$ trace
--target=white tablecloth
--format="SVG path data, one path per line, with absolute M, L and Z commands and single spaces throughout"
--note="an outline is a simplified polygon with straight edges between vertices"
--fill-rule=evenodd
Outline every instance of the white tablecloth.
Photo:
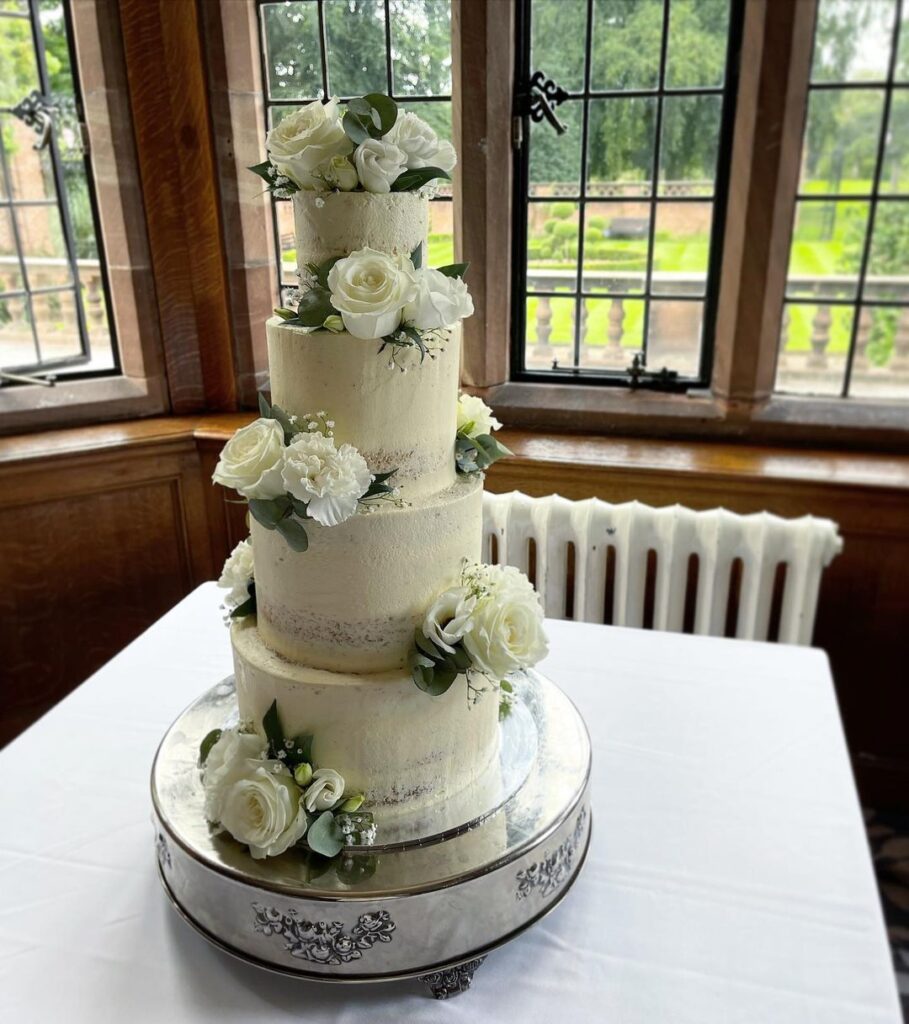
M 161 733 L 187 703 L 230 671 L 229 641 L 218 610 L 219 594 L 211 583 L 198 589 L 0 755 L 0 1021 L 48 1024 L 316 1021 L 375 1022 L 573 1022 L 717 1024 L 899 1021 L 900 1016 L 879 904 L 826 658 L 817 650 L 551 622 L 552 654 L 542 667 L 579 705 L 592 735 L 594 828 L 591 852 L 581 878 L 560 908 L 517 940 L 490 955 L 469 993 L 446 1003 L 433 1002 L 416 982 L 338 988 L 271 975 L 215 951 L 176 916 L 158 886 L 149 813 L 148 773 Z

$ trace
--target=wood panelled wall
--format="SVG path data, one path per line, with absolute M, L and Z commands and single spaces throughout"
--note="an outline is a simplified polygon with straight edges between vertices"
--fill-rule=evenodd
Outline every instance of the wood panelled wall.
M 247 534 L 244 507 L 227 501 L 228 493 L 210 484 L 211 473 L 226 438 L 253 414 L 174 418 L 39 434 L 0 444 L 0 648 L 3 652 L 0 743 L 8 740 L 69 691 L 200 582 L 215 577 L 230 547 Z M 679 502 L 698 509 L 721 505 L 741 513 L 765 509 L 788 517 L 812 513 L 839 522 L 846 548 L 824 576 L 815 642 L 829 652 L 863 798 L 909 807 L 909 761 L 906 630 L 909 620 L 909 457 L 775 449 L 703 443 L 668 443 L 511 431 L 502 435 L 516 456 L 493 467 L 486 485 L 497 492 L 517 488 L 534 495 L 557 492 L 574 499 L 595 496 L 614 502 L 636 499 L 656 506 Z

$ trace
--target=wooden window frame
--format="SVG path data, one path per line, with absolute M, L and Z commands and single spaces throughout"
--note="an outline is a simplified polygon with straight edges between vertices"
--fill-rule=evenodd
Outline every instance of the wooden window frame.
M 818 0 L 782 3 L 777 0 L 745 0 L 742 52 L 716 323 L 713 370 L 709 389 L 669 394 L 552 382 L 528 383 L 510 379 L 510 279 L 512 88 L 517 0 L 452 0 L 454 130 L 461 168 L 455 192 L 455 240 L 457 257 L 472 260 L 470 282 L 477 313 L 464 324 L 463 385 L 489 402 L 504 421 L 514 426 L 666 437 L 718 437 L 758 442 L 824 443 L 909 450 L 909 407 L 905 402 L 782 395 L 773 393 L 800 160 Z

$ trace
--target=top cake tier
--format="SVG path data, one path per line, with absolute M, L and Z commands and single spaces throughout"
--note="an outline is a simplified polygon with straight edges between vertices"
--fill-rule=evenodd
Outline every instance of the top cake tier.
M 382 194 L 367 192 L 328 192 L 300 191 L 293 196 L 296 250 L 298 270 L 305 280 L 306 263 L 320 264 L 332 257 L 345 256 L 364 247 L 395 255 L 409 255 L 427 238 L 428 222 L 428 199 L 415 192 L 397 192 Z

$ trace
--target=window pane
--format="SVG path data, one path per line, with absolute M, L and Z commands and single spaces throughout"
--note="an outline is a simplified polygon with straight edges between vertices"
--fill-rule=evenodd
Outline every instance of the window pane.
M 804 193 L 871 194 L 884 103 L 884 90 L 852 89 L 834 90 L 813 90 L 809 97 L 800 189 Z
M 714 189 L 722 99 L 718 96 L 666 97 L 663 108 L 659 191 L 661 195 L 711 195 Z
M 651 287 L 652 292 L 679 295 L 701 295 L 705 293 L 710 244 L 710 236 L 713 208 L 711 203 L 678 203 L 664 202 L 657 205 Z
M 626 89 L 656 89 L 659 78 L 659 64 L 663 23 L 663 0 L 595 0 L 591 60 L 591 88 L 598 91 Z
M 553 369 L 559 366 L 573 366 L 574 321 L 575 299 L 528 296 L 526 324 L 526 350 L 525 365 L 530 369 Z
M 79 355 L 82 351 L 82 344 L 76 310 L 74 293 L 70 290 L 37 294 L 32 296 L 32 307 L 39 338 L 43 360 L 55 360 Z
M 880 399 L 909 399 L 909 313 L 909 308 L 863 307 L 860 314 L 849 392 L 850 396 Z
M 13 233 L 12 214 L 9 208 L 0 207 L 0 292 L 23 290 L 24 286 Z
M 60 214 L 56 205 L 18 207 L 14 215 L 19 234 L 19 241 L 26 265 L 29 287 L 33 289 L 68 284 L 72 278 L 68 255 L 63 236 Z
M 56 204 L 57 194 L 53 174 L 51 149 L 47 147 L 35 151 L 36 133 L 22 121 L 9 115 L 0 115 L 0 134 L 4 146 L 10 182 L 11 197 L 16 200 L 46 200 Z
M 568 130 L 560 137 L 547 122 L 530 122 L 529 157 L 529 180 L 530 194 L 539 196 L 578 195 L 581 189 L 581 150 L 583 107 L 581 103 L 568 101 L 557 109 L 557 116 Z
M 797 205 L 788 272 L 787 294 L 791 296 L 851 298 L 855 296 L 868 216 L 868 204 L 864 202 L 834 202 L 800 201 Z
M 293 207 L 291 201 L 276 201 L 275 205 L 279 250 L 281 255 L 280 280 L 282 284 L 297 286 L 297 259 L 294 225 Z
M 387 69 L 385 55 L 385 36 L 384 3 L 380 0 L 360 0 L 353 6 L 346 0 L 326 0 L 323 6 L 326 29 L 329 78 L 329 89 L 332 95 L 343 97 L 359 96 L 369 92 L 387 92 Z
M 664 367 L 685 377 L 697 377 L 699 370 L 700 354 L 704 307 L 702 302 L 656 300 L 651 302 L 647 344 L 647 366 L 650 371 L 658 371 Z
M 672 0 L 670 7 L 669 39 L 665 80 L 668 87 L 718 87 L 724 83 L 729 16 L 729 0 Z
M 656 100 L 647 98 L 630 98 L 626 99 L 604 99 L 591 101 L 589 113 L 588 166 L 588 190 L 591 196 L 637 196 L 650 194 L 653 170 Z
M 821 0 L 818 11 L 813 64 L 811 78 L 813 82 L 852 82 L 864 80 L 881 80 L 885 78 L 890 55 L 892 30 L 895 7 L 893 0 Z
M 578 248 L 579 208 L 577 203 L 565 202 L 534 203 L 529 206 L 527 278 L 528 291 L 574 290 L 576 285 Z
M 896 194 L 909 194 L 909 90 L 894 91 L 892 96 L 887 135 L 886 147 L 879 188 L 881 193 Z
M 262 34 L 265 46 L 265 60 L 268 96 L 273 99 L 310 99 L 322 96 L 322 78 L 317 5 L 308 0 L 298 2 L 268 3 L 261 8 Z
M 642 292 L 644 288 L 646 272 L 650 218 L 650 204 L 640 202 L 612 202 L 608 203 L 591 203 L 586 206 L 584 245 L 584 290 L 597 292 L 616 293 Z
M 863 298 L 867 300 L 895 300 L 909 303 L 909 202 L 882 202 L 878 204 L 875 215 L 867 272 L 864 285 Z
M 644 301 L 621 298 L 604 299 L 586 298 L 585 303 L 586 313 L 582 341 L 580 365 L 586 368 L 623 371 L 631 364 L 635 354 L 641 352 L 643 345 Z
M 428 259 L 428 265 L 432 267 L 446 266 L 454 262 L 453 223 L 453 206 L 451 202 L 434 201 L 429 204 Z
M 777 371 L 776 390 L 797 394 L 837 396 L 841 394 L 854 313 L 852 306 L 839 306 L 788 303 L 785 308 L 781 333 Z
M 428 123 L 436 132 L 439 137 L 452 142 L 452 118 L 450 101 L 424 102 L 414 101 L 398 103 L 399 111 L 412 112 Z
M 450 0 L 390 0 L 393 90 L 396 95 L 446 95 L 451 93 L 451 51 Z
M 18 297 L 0 298 L 0 366 L 8 367 L 23 366 L 33 363 L 37 358 L 31 324 L 29 318 L 25 299 Z
M 11 107 L 15 105 L 34 89 L 40 91 L 40 83 L 32 39 L 31 25 L 27 18 L 0 18 L 0 51 L 3 55 L 3 71 L 0 75 L 0 106 Z
M 898 54 L 895 69 L 895 80 L 899 82 L 909 82 L 909 7 L 904 2 L 899 35 Z
M 586 0 L 534 0 L 532 16 L 532 35 L 531 52 L 532 70 L 539 70 L 570 92 L 580 92 L 584 87 L 584 43 L 586 36 Z

